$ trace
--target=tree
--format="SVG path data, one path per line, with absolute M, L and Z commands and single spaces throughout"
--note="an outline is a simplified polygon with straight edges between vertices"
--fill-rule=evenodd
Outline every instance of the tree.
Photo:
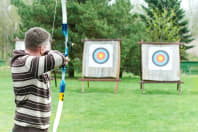
M 137 42 L 145 38 L 145 27 L 142 21 L 135 15 L 131 13 L 132 6 L 129 0 L 117 0 L 115 4 L 109 6 L 109 0 L 68 0 L 67 10 L 68 12 L 69 39 L 70 43 L 71 41 L 75 44 L 72 48 L 73 51 L 69 54 L 71 60 L 69 64 L 69 71 L 71 76 L 74 76 L 74 70 L 82 67 L 79 67 L 82 62 L 82 58 L 83 44 L 82 40 L 87 38 L 90 39 L 122 39 L 121 66 L 121 70 L 131 72 L 138 74 L 136 67 L 139 67 L 139 63 L 135 57 L 139 56 L 138 50 L 138 46 Z M 24 34 L 30 27 L 39 26 L 47 29 L 50 33 L 53 21 L 55 0 L 45 0 L 35 1 L 30 5 L 24 3 L 23 0 L 12 0 L 13 4 L 18 7 L 18 12 L 21 17 L 20 32 L 18 36 L 22 38 L 24 37 Z M 64 39 L 61 33 L 62 12 L 61 7 L 60 1 L 58 1 L 57 12 L 56 19 L 54 27 L 55 27 L 53 38 L 55 41 L 54 48 L 59 50 L 63 52 L 64 47 L 63 43 Z
M 80 40 L 85 38 L 89 38 L 107 39 L 109 38 L 114 39 L 118 39 L 118 38 L 122 40 L 121 59 L 121 74 L 123 70 L 124 71 L 131 72 L 135 74 L 139 74 L 139 70 L 137 70 L 137 67 L 140 67 L 139 58 L 139 49 L 137 42 L 142 39 L 146 39 L 145 27 L 143 22 L 134 14 L 133 15 L 131 11 L 133 7 L 129 0 L 118 0 L 112 5 L 108 5 L 109 0 L 104 1 L 96 0 L 87 0 L 83 3 L 73 3 L 72 9 L 69 10 L 74 14 L 69 19 L 71 26 L 71 30 L 73 35 L 73 39 L 79 42 L 75 43 L 81 43 Z M 83 49 L 80 46 L 79 49 Z M 78 45 L 81 46 L 83 45 Z
M 197 20 L 198 22 L 198 15 L 197 17 L 198 11 L 198 1 L 194 0 L 189 0 L 189 4 L 188 2 L 189 6 L 189 9 L 186 14 L 187 14 L 187 17 L 190 21 L 190 26 L 193 36 L 197 37 L 198 35 L 198 25 Z
M 8 58 L 9 56 L 10 58 L 13 46 L 14 45 L 11 45 L 10 41 L 13 37 L 12 35 L 16 30 L 17 27 L 16 24 L 19 20 L 19 18 L 17 14 L 16 13 L 16 9 L 11 6 L 9 6 L 9 1 L 5 0 L 1 0 L 0 3 L 0 35 L 0 53 L 1 51 L 0 55 L 0 59 L 8 60 Z
M 149 35 L 149 37 L 150 41 L 155 42 L 175 42 L 179 40 L 180 39 L 179 30 L 180 32 L 180 27 L 174 25 L 175 21 L 175 19 L 172 19 L 175 17 L 175 13 L 173 9 L 170 13 L 164 8 L 163 12 L 161 12 L 157 9 L 151 11 L 152 15 L 152 19 L 150 16 L 146 16 L 146 20 L 148 24 L 147 28 L 147 32 Z
M 188 43 L 189 43 L 193 40 L 192 35 L 189 30 L 188 27 L 188 21 L 184 19 L 185 15 L 185 13 L 183 9 L 182 9 L 180 5 L 181 5 L 181 1 L 179 0 L 145 0 L 145 1 L 148 5 L 148 7 L 144 6 L 142 6 L 144 10 L 146 13 L 147 14 L 141 17 L 146 21 L 146 15 L 147 15 L 154 19 L 153 16 L 152 10 L 155 10 L 157 8 L 159 12 L 163 12 L 165 8 L 168 12 L 168 14 L 172 14 L 171 13 L 173 9 L 175 12 L 175 17 L 172 18 L 176 27 L 180 27 L 180 32 L 179 30 L 180 37 L 180 41 L 187 44 Z M 192 46 L 189 46 L 185 45 L 184 48 L 187 49 L 192 48 Z M 185 59 L 184 55 L 183 54 L 182 58 Z
M 178 42 L 179 39 L 180 41 L 180 33 L 179 35 L 180 29 L 182 27 L 174 25 L 175 21 L 175 19 L 173 19 L 175 16 L 176 15 L 174 9 L 171 10 L 171 12 L 169 12 L 164 8 L 163 12 L 161 12 L 157 9 L 151 11 L 153 17 L 152 18 L 149 16 L 146 17 L 146 20 L 148 24 L 147 28 L 147 32 L 149 35 L 148 39 L 149 38 L 150 40 L 148 41 L 157 42 Z M 181 52 L 182 57 L 186 56 L 185 49 L 183 48 L 182 47 Z

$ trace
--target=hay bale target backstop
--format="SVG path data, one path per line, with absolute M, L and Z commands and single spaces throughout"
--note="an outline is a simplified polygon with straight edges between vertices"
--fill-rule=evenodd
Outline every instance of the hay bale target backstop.
M 82 78 L 79 80 L 83 81 L 82 92 L 84 92 L 84 81 L 88 81 L 88 87 L 89 85 L 89 81 L 115 81 L 116 83 L 115 89 L 115 93 L 117 93 L 119 79 L 120 67 L 120 50 L 121 40 L 110 40 L 102 39 L 99 39 L 95 40 L 85 40 L 84 42 L 83 59 L 82 74 Z
M 179 94 L 181 94 L 181 88 L 180 84 L 184 82 L 181 82 L 180 80 L 180 76 L 181 72 L 180 67 L 180 47 L 181 43 L 180 42 L 176 43 L 160 42 L 143 42 L 143 41 L 139 43 L 141 46 L 141 83 L 141 88 L 144 94 L 144 83 L 177 83 L 177 89 L 179 90 Z

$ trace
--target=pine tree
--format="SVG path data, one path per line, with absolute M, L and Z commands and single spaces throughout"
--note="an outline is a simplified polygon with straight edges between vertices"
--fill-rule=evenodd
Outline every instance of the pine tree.
M 116 0 L 116 3 L 112 5 L 109 5 L 109 0 L 68 0 L 67 2 L 69 37 L 69 41 L 71 41 L 75 44 L 72 49 L 74 50 L 69 54 L 70 58 L 69 69 L 73 74 L 75 69 L 81 69 L 83 46 L 82 39 L 122 39 L 121 66 L 121 71 L 125 71 L 132 72 L 138 75 L 137 68 L 139 65 L 139 52 L 137 42 L 145 38 L 145 28 L 144 24 L 141 20 L 131 13 L 132 6 L 129 0 Z M 39 26 L 44 28 L 51 32 L 53 21 L 54 12 L 55 4 L 55 0 L 45 0 L 33 1 L 33 3 L 28 5 L 23 2 L 25 0 L 12 0 L 13 4 L 18 7 L 18 12 L 21 17 L 20 32 L 18 35 L 22 40 L 25 32 L 30 28 L 35 26 Z M 59 0 L 58 1 L 57 11 L 56 15 L 55 28 L 53 38 L 55 40 L 54 44 L 54 48 L 60 51 L 64 52 L 64 39 L 61 32 L 62 15 L 61 4 Z
M 192 35 L 189 30 L 188 27 L 188 21 L 183 17 L 185 17 L 185 13 L 183 9 L 181 7 L 181 1 L 179 0 L 145 0 L 145 1 L 148 5 L 148 7 L 144 6 L 142 6 L 146 13 L 146 15 L 150 16 L 151 18 L 153 17 L 152 10 L 158 9 L 158 11 L 163 12 L 165 8 L 171 15 L 171 11 L 174 10 L 175 12 L 175 17 L 173 18 L 175 22 L 174 25 L 180 27 L 180 32 L 179 30 L 180 37 L 180 41 L 186 44 L 190 43 L 193 40 Z M 186 50 L 187 49 L 192 48 L 192 46 L 184 46 Z M 141 17 L 145 20 L 146 20 L 146 17 L 144 16 Z
M 175 11 L 173 10 L 170 12 L 169 12 L 164 8 L 163 12 L 160 12 L 158 9 L 152 10 L 152 18 L 148 16 L 146 17 L 147 27 L 147 32 L 149 37 L 149 41 L 156 42 L 177 42 L 180 38 L 180 33 L 179 35 L 180 27 L 175 25 L 174 26 L 175 20 L 173 19 L 175 16 Z

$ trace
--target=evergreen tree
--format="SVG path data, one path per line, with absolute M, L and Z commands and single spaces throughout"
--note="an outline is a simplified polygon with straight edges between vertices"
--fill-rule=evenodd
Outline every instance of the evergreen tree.
M 159 12 L 163 12 L 165 8 L 169 13 L 167 14 L 171 14 L 171 11 L 174 10 L 175 12 L 175 16 L 173 21 L 175 22 L 174 25 L 180 27 L 180 32 L 179 30 L 180 37 L 180 41 L 187 44 L 193 40 L 192 36 L 188 28 L 188 21 L 184 19 L 185 15 L 185 13 L 183 9 L 181 7 L 181 1 L 179 0 L 145 0 L 145 1 L 148 5 L 148 7 L 144 6 L 142 6 L 146 13 L 146 15 L 151 16 L 149 17 L 153 18 L 153 15 L 152 10 L 155 10 L 157 8 Z M 192 48 L 192 46 L 184 46 L 186 50 L 187 49 Z M 146 16 L 142 16 L 144 20 L 146 20 Z
M 73 50 L 69 55 L 71 60 L 69 64 L 69 71 L 73 77 L 74 73 L 74 69 L 81 69 L 82 58 L 83 44 L 82 40 L 87 38 L 88 39 L 122 39 L 121 64 L 121 71 L 125 71 L 132 72 L 138 75 L 139 59 L 138 46 L 137 42 L 145 38 L 145 26 L 141 20 L 131 13 L 132 5 L 130 4 L 130 0 L 117 0 L 115 4 L 109 6 L 109 0 L 68 0 L 67 5 L 68 16 L 69 36 L 69 41 L 72 41 L 75 45 L 73 46 Z M 25 4 L 22 0 L 12 0 L 13 4 L 17 6 L 19 15 L 21 16 L 21 20 L 19 37 L 24 38 L 24 32 L 28 30 L 31 27 L 38 26 L 42 27 L 46 29 L 50 32 L 52 27 L 55 4 L 55 0 L 45 0 L 33 1 L 33 3 L 29 5 Z M 62 15 L 61 4 L 59 0 L 58 3 L 56 16 L 55 27 L 53 38 L 55 41 L 54 48 L 58 50 L 63 52 L 64 46 L 64 38 L 61 32 Z
M 139 74 L 138 68 L 140 67 L 139 54 L 139 45 L 136 43 L 142 39 L 146 39 L 146 29 L 143 22 L 135 15 L 130 12 L 133 8 L 129 0 L 118 0 L 112 5 L 108 5 L 109 0 L 104 1 L 98 0 L 86 0 L 86 2 L 82 4 L 83 3 L 73 3 L 70 10 L 73 15 L 69 20 L 72 24 L 72 33 L 75 38 L 73 38 L 77 43 L 81 43 L 81 40 L 85 38 L 92 39 L 96 38 L 99 39 L 122 39 L 121 50 L 121 74 L 123 70 L 124 71 L 131 72 L 135 74 Z M 82 45 L 79 45 L 79 49 L 82 49 Z
M 146 19 L 147 23 L 148 23 L 147 27 L 147 31 L 150 41 L 155 42 L 177 42 L 180 38 L 180 33 L 179 35 L 180 27 L 175 25 L 174 26 L 175 20 L 173 19 L 175 16 L 175 11 L 173 10 L 170 12 L 169 12 L 164 8 L 163 12 L 160 12 L 158 9 L 152 10 L 152 17 L 147 16 Z
M 26 0 L 11 0 L 11 3 L 17 7 L 18 9 L 18 13 L 21 19 L 20 18 L 21 21 L 19 27 L 19 32 L 15 35 L 21 39 L 24 39 L 25 32 L 29 29 L 33 27 L 41 27 L 45 29 L 49 32 L 51 33 L 54 41 L 52 45 L 53 49 L 55 49 L 61 51 L 63 54 L 64 52 L 64 38 L 62 34 L 62 16 L 61 1 L 58 0 L 57 6 L 57 10 L 55 18 L 54 30 L 53 35 L 52 32 L 53 22 L 54 18 L 54 14 L 56 2 L 55 0 L 35 0 L 31 2 L 27 2 Z M 73 70 L 73 66 L 69 67 L 69 72 L 74 73 Z M 73 62 L 73 59 L 71 56 L 71 61 L 70 66 Z M 71 41 L 71 39 L 69 36 L 69 41 Z

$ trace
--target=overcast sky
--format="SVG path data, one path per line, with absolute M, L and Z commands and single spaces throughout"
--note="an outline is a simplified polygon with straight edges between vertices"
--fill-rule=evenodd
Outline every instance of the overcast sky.
M 195 9 L 197 6 L 194 5 L 198 5 L 198 0 L 182 0 L 181 7 L 182 5 L 182 8 L 186 9 L 184 10 L 189 10 L 190 7 Z M 140 4 L 144 4 L 144 0 L 131 0 L 131 3 L 135 5 Z M 115 0 L 112 0 L 113 3 Z

